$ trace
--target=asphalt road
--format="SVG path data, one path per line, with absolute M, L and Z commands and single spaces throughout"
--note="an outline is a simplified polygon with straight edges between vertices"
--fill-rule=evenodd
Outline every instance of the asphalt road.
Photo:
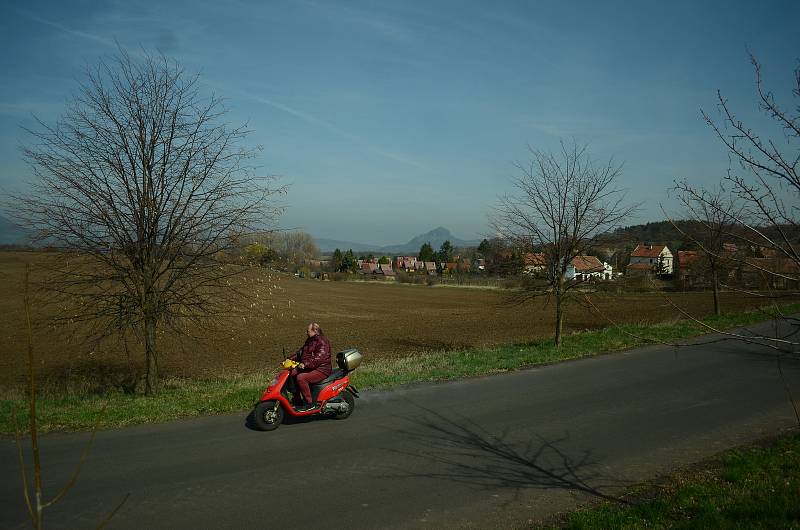
M 506 528 L 595 499 L 613 496 L 629 484 L 649 479 L 729 448 L 782 431 L 796 424 L 774 357 L 765 348 L 731 341 L 677 348 L 659 346 L 517 372 L 452 383 L 414 386 L 393 391 L 363 393 L 352 416 L 345 421 L 319 420 L 284 425 L 274 432 L 262 433 L 247 429 L 244 413 L 100 432 L 74 490 L 45 513 L 46 528 L 93 528 L 128 493 L 130 497 L 111 522 L 110 528 L 438 528 L 445 527 Z M 15 528 L 27 525 L 13 440 L 1 439 L 0 444 L 0 528 Z M 43 438 L 43 465 L 47 493 L 70 475 L 88 434 L 53 434 Z M 783 373 L 793 393 L 800 397 L 800 362 L 783 359 Z

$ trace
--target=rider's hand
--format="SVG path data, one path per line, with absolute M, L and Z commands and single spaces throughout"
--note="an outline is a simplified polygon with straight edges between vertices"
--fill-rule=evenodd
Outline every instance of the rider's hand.
M 303 363 L 299 363 L 298 366 L 298 368 L 303 369 L 304 369 L 304 365 Z

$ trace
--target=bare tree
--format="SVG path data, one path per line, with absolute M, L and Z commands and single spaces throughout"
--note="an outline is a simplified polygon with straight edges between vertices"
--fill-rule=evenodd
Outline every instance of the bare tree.
M 743 242 L 756 247 L 766 247 L 792 262 L 800 264 L 798 252 L 798 219 L 797 202 L 800 197 L 800 177 L 797 172 L 800 161 L 800 101 L 793 112 L 784 110 L 776 101 L 772 93 L 765 89 L 761 73 L 761 66 L 755 57 L 750 55 L 755 74 L 755 81 L 759 109 L 771 119 L 775 129 L 760 133 L 744 124 L 737 116 L 722 93 L 718 91 L 718 107 L 721 121 L 716 121 L 703 110 L 702 116 L 725 146 L 734 164 L 724 179 L 744 204 L 744 209 L 737 219 L 738 223 L 745 230 L 738 236 Z M 800 68 L 796 68 L 791 92 L 794 99 L 800 99 Z M 777 270 L 768 272 L 783 274 Z
M 294 230 L 296 231 L 280 232 L 274 234 L 272 240 L 272 246 L 278 255 L 286 260 L 287 264 L 294 265 L 303 265 L 307 260 L 319 258 L 320 252 L 319 248 L 311 235 L 302 231 Z
M 672 226 L 700 249 L 700 258 L 705 265 L 710 277 L 713 295 L 714 313 L 720 316 L 721 310 L 719 297 L 720 279 L 726 264 L 732 263 L 732 252 L 725 249 L 725 242 L 733 239 L 736 232 L 737 224 L 743 213 L 743 208 L 737 198 L 721 186 L 712 190 L 694 188 L 686 180 L 675 183 L 673 189 L 688 218 L 698 226 L 699 230 L 686 231 L 679 224 L 671 220 Z M 678 264 L 683 268 L 687 264 Z
M 230 308 L 229 296 L 236 291 L 230 279 L 243 270 L 221 260 L 243 234 L 268 226 L 279 212 L 271 198 L 283 190 L 272 186 L 272 178 L 256 176 L 252 161 L 257 151 L 242 145 L 249 131 L 244 126 L 232 127 L 223 121 L 227 111 L 218 97 L 201 95 L 198 77 L 187 75 L 178 63 L 163 56 L 146 55 L 140 60 L 122 51 L 89 70 L 86 79 L 59 122 L 51 127 L 39 120 L 39 130 L 31 130 L 32 142 L 22 150 L 37 176 L 30 193 L 17 199 L 17 219 L 34 232 L 37 240 L 59 247 L 65 252 L 52 266 L 46 288 L 61 301 L 71 304 L 65 318 L 84 324 L 91 337 L 133 331 L 145 347 L 145 394 L 154 394 L 158 384 L 158 334 L 165 329 L 184 332 L 188 321 L 206 323 Z
M 313 237 L 309 234 L 300 230 L 275 230 L 267 232 L 252 234 L 244 238 L 244 242 L 251 242 L 261 246 L 264 253 L 269 255 L 273 261 L 277 261 L 281 266 L 304 265 L 308 260 L 319 259 L 320 251 Z
M 758 132 L 741 121 L 725 97 L 717 91 L 719 120 L 701 110 L 702 116 L 726 148 L 732 163 L 722 183 L 729 189 L 740 205 L 728 213 L 724 211 L 732 204 L 727 201 L 717 202 L 713 200 L 714 194 L 699 187 L 686 186 L 685 190 L 691 197 L 718 218 L 733 214 L 725 234 L 747 249 L 754 256 L 734 258 L 741 270 L 755 273 L 770 280 L 790 283 L 800 281 L 800 256 L 797 251 L 800 241 L 798 227 L 798 201 L 800 197 L 800 178 L 797 173 L 800 162 L 800 104 L 792 111 L 787 111 L 777 103 L 772 93 L 764 88 L 760 63 L 751 54 L 750 59 L 754 69 L 758 107 L 770 120 L 773 126 L 772 130 Z M 775 336 L 741 331 L 724 331 L 710 326 L 668 300 L 682 315 L 727 338 L 762 344 L 775 350 L 780 372 L 782 356 L 797 356 L 795 351 L 800 342 L 795 338 L 797 318 L 783 313 L 778 303 L 781 296 L 773 292 L 750 292 L 749 294 L 762 296 L 773 306 L 767 311 L 775 320 Z M 795 100 L 800 99 L 800 68 L 795 68 L 791 93 Z M 778 332 L 780 320 L 788 322 L 794 330 L 782 336 Z M 800 425 L 800 415 L 796 406 L 795 413 Z M 791 394 L 787 385 L 786 390 L 792 400 Z
M 722 185 L 729 188 L 738 206 L 731 208 L 733 201 L 716 201 L 714 193 L 699 187 L 684 185 L 684 193 L 716 219 L 732 218 L 721 237 L 732 238 L 754 255 L 762 257 L 735 258 L 741 269 L 757 272 L 760 276 L 785 282 L 797 282 L 800 277 L 800 256 L 797 251 L 800 243 L 798 228 L 798 201 L 800 197 L 800 178 L 797 173 L 800 162 L 800 103 L 791 111 L 779 105 L 774 96 L 764 85 L 759 61 L 751 54 L 759 110 L 769 118 L 772 129 L 757 131 L 741 121 L 721 91 L 717 92 L 718 120 L 702 110 L 702 116 L 728 151 L 731 165 Z M 670 304 L 684 316 L 727 338 L 764 345 L 774 350 L 779 374 L 799 426 L 800 412 L 782 370 L 782 357 L 797 358 L 797 318 L 783 313 L 775 293 L 754 293 L 765 297 L 773 307 L 766 311 L 774 319 L 774 334 L 760 333 L 743 330 L 719 330 L 701 321 L 669 300 Z M 791 93 L 795 100 L 800 99 L 800 66 L 795 70 Z M 706 249 L 718 259 L 724 257 L 722 252 Z M 780 321 L 788 323 L 788 331 L 781 331 Z
M 518 300 L 522 301 L 541 296 L 554 297 L 556 317 L 554 341 L 557 346 L 561 346 L 565 304 L 569 293 L 580 283 L 566 279 L 567 268 L 575 257 L 588 254 L 596 244 L 600 235 L 613 229 L 636 209 L 636 205 L 626 205 L 624 193 L 615 186 L 623 168 L 612 159 L 600 165 L 591 158 L 586 145 L 580 145 L 573 141 L 570 145 L 562 142 L 560 151 L 554 154 L 530 148 L 531 158 L 527 164 L 517 163 L 518 175 L 513 178 L 515 193 L 503 196 L 492 219 L 492 227 L 522 253 L 538 253 L 537 260 L 540 265 L 540 278 L 528 280 Z

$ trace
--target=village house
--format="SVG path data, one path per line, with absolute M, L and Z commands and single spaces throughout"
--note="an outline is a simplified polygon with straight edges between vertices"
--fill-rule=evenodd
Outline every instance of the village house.
M 376 263 L 371 262 L 367 261 L 363 261 L 365 262 L 361 263 L 360 270 L 365 273 L 374 273 L 378 268 L 378 264 Z
M 626 268 L 626 272 L 631 273 L 649 273 L 671 275 L 673 272 L 673 255 L 669 249 L 664 245 L 638 244 L 631 254 L 629 264 Z
M 416 257 L 410 256 L 397 256 L 394 261 L 394 269 L 398 271 L 408 272 L 412 272 L 416 271 L 418 267 L 418 263 Z
M 676 265 L 678 277 L 683 288 L 694 287 L 700 280 L 704 276 L 705 262 L 706 261 L 699 251 L 693 250 L 677 251 L 677 261 Z
M 744 258 L 743 264 L 739 272 L 740 281 L 743 286 L 764 289 L 797 289 L 800 285 L 800 264 L 795 260 L 784 257 L 769 257 L 759 258 Z
M 395 273 L 393 269 L 391 264 L 379 264 L 376 274 L 381 274 L 388 278 L 395 278 Z
M 442 262 L 438 264 L 440 271 L 447 274 L 451 274 L 457 272 L 470 272 L 472 268 L 472 264 L 470 260 L 465 258 L 463 259 L 459 256 L 454 256 L 453 261 L 447 262 Z
M 577 256 L 570 261 L 565 274 L 565 279 L 569 280 L 584 281 L 592 279 L 609 280 L 613 279 L 613 271 L 612 266 L 607 263 L 600 261 L 596 256 Z
M 674 271 L 680 281 L 683 288 L 690 288 L 703 285 L 711 285 L 713 281 L 713 272 L 709 258 L 704 250 L 682 250 L 677 252 Z M 726 282 L 740 278 L 743 264 L 740 258 L 737 258 L 738 248 L 735 243 L 723 243 L 716 260 L 717 276 L 720 281 Z
M 613 269 L 611 265 L 600 261 L 596 256 L 590 256 L 582 255 L 574 257 L 567 266 L 566 272 L 564 276 L 566 280 L 572 280 L 583 281 L 591 279 L 609 280 L 613 279 Z M 526 274 L 534 274 L 539 273 L 545 270 L 547 265 L 545 253 L 527 253 L 523 258 L 524 267 L 523 272 Z
M 543 271 L 546 267 L 546 262 L 544 253 L 526 253 L 523 259 L 523 272 L 527 274 L 531 274 Z
M 410 273 L 418 272 L 433 275 L 437 274 L 437 266 L 436 262 L 430 261 L 426 262 L 420 261 L 415 257 L 411 256 L 397 256 L 394 261 L 394 270 Z
M 711 265 L 705 252 L 698 250 L 682 250 L 677 252 L 677 257 L 674 270 L 682 288 L 690 288 L 712 284 L 712 272 Z M 720 280 L 725 280 L 722 271 L 717 271 L 720 275 Z M 722 261 L 719 268 L 723 268 Z M 728 275 L 726 270 L 724 275 Z
M 363 275 L 380 276 L 384 277 L 387 279 L 395 279 L 396 276 L 391 264 L 382 264 L 369 261 L 364 261 L 361 266 L 358 272 Z
M 711 265 L 705 252 L 698 250 L 690 250 L 686 251 L 678 251 L 675 267 L 675 273 L 680 281 L 681 288 L 691 288 L 703 286 L 709 286 L 713 284 L 713 271 Z M 729 271 L 718 270 L 718 277 L 720 281 L 727 281 L 727 276 Z M 723 263 L 719 263 L 718 269 L 723 269 Z

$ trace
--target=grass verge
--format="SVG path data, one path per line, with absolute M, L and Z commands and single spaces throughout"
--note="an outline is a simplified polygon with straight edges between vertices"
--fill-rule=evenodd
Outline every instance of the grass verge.
M 794 434 L 761 445 L 735 449 L 724 453 L 700 466 L 670 476 L 656 484 L 645 484 L 631 489 L 623 498 L 632 504 L 626 505 L 607 503 L 562 515 L 557 520 L 535 528 L 565 528 L 573 530 L 608 528 L 631 530 L 649 528 L 702 529 L 779 529 L 800 528 L 800 435 Z
M 619 351 L 655 342 L 671 342 L 702 334 L 708 331 L 698 324 L 686 320 L 673 323 L 654 325 L 628 325 L 572 334 L 565 337 L 561 349 L 556 349 L 550 339 L 500 347 L 433 353 L 404 358 L 383 359 L 378 363 L 365 362 L 353 375 L 353 384 L 359 388 L 385 388 L 397 385 L 431 381 L 443 381 L 509 371 L 530 366 L 586 357 L 602 353 Z M 166 380 L 162 391 L 154 398 L 116 392 L 80 395 L 56 395 L 40 394 L 38 401 L 38 423 L 40 432 L 68 430 L 90 430 L 97 421 L 98 428 L 103 429 L 146 423 L 156 423 L 178 418 L 244 410 L 251 407 L 277 369 L 260 373 L 207 380 Z M 26 425 L 28 406 L 24 396 L 0 400 L 0 434 L 14 433 L 12 410 L 17 410 L 19 425 Z M 704 321 L 718 329 L 727 329 L 765 320 L 764 312 L 755 311 L 711 317 Z M 789 304 L 782 308 L 784 313 L 800 313 L 800 304 Z M 98 421 L 105 404 L 106 410 Z

